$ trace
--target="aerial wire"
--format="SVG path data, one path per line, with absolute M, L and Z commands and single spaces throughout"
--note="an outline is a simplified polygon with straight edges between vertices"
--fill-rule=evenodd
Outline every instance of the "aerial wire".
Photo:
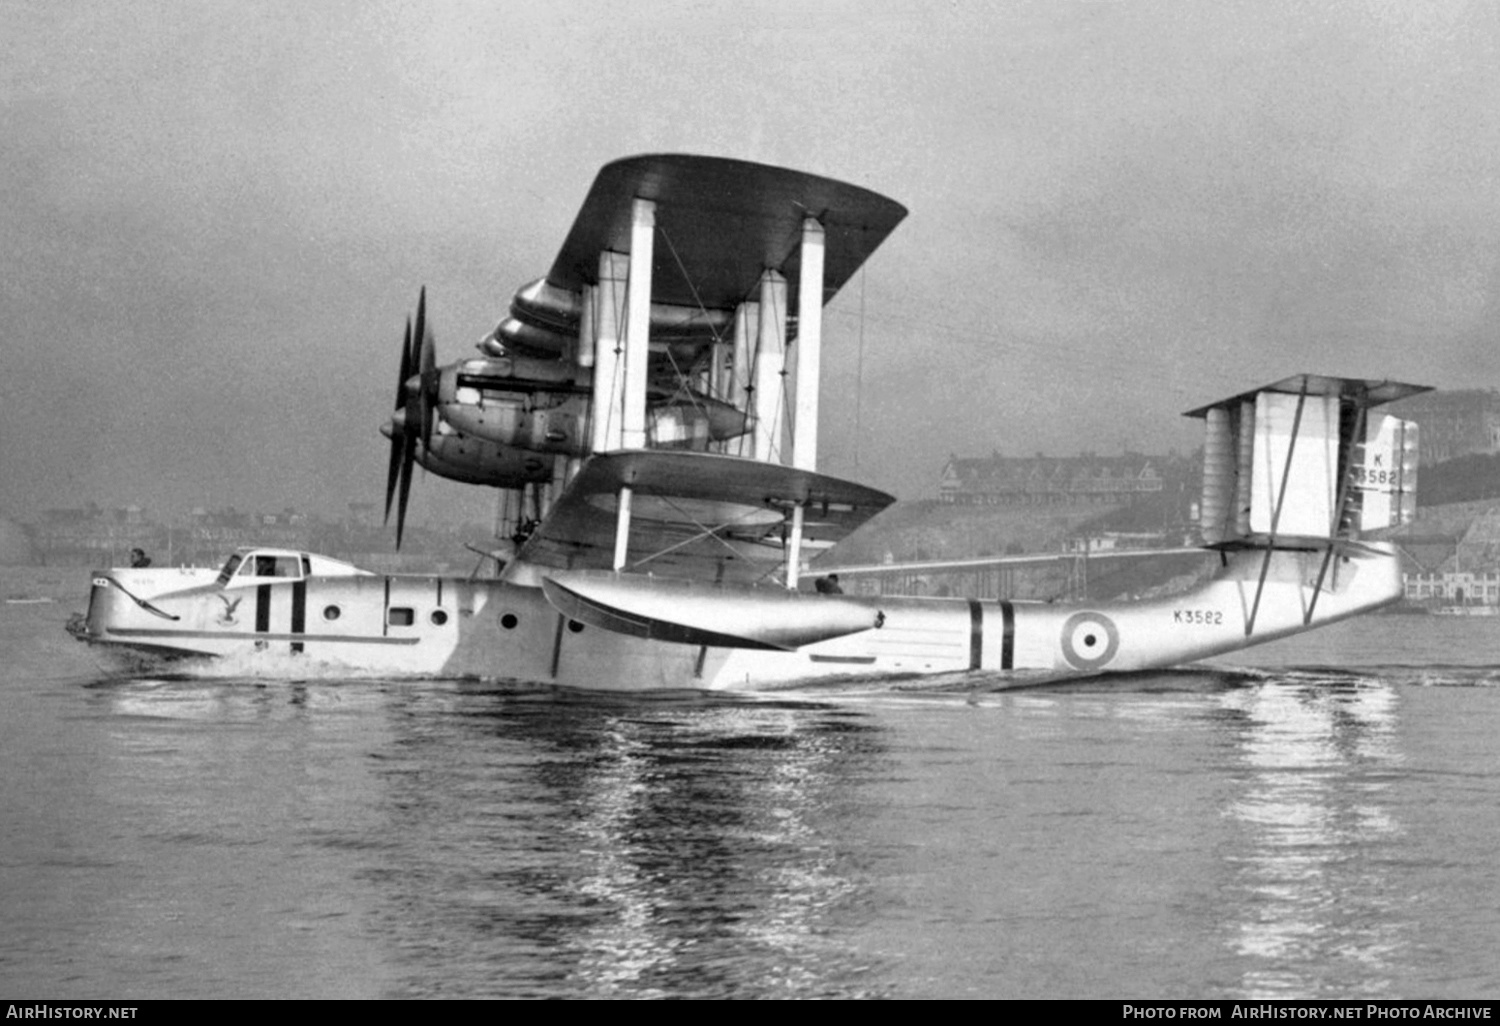
M 865 323 L 865 295 L 867 272 L 865 266 L 860 267 L 860 310 L 858 328 L 857 377 L 856 388 L 856 432 L 854 452 L 854 466 L 857 470 L 860 466 L 860 454 L 862 439 L 862 406 L 865 341 L 864 329 Z

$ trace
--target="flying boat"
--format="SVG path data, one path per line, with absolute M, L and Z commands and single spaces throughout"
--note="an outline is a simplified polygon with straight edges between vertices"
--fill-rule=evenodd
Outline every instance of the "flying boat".
M 499 571 L 489 577 L 373 573 L 319 554 L 267 547 L 238 550 L 220 569 L 124 568 L 94 571 L 89 607 L 69 628 L 103 655 L 133 660 L 243 658 L 252 671 L 303 677 L 309 664 L 380 676 L 473 676 L 603 690 L 759 689 L 829 678 L 981 673 L 987 686 L 1021 686 L 1198 661 L 1380 608 L 1402 596 L 1396 551 L 1377 536 L 1414 516 L 1417 427 L 1377 408 L 1425 389 L 1396 382 L 1300 374 L 1188 411 L 1205 423 L 1205 460 L 1199 526 L 1216 571 L 1182 595 L 1129 602 L 1047 602 L 859 595 L 809 588 L 810 565 L 895 500 L 888 494 L 817 470 L 823 309 L 907 215 L 902 205 L 866 188 L 795 170 L 703 155 L 654 154 L 617 160 L 601 169 L 549 271 L 516 291 L 505 316 L 479 340 L 476 355 L 440 366 L 424 287 L 402 337 L 394 408 L 382 430 L 390 442 L 385 505 L 400 544 L 408 517 L 415 468 L 500 492 L 502 528 L 483 554 Z

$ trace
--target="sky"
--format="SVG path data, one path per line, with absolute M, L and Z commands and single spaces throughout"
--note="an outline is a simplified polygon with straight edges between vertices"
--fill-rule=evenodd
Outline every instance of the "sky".
M 1390 378 L 1450 389 L 1500 386 L 1500 5 L 1457 0 L 908 2 L 657 0 L 635 4 L 563 0 L 533 2 L 2 0 L 0 10 L 0 515 L 31 519 L 51 507 L 139 505 L 164 520 L 195 506 L 342 514 L 349 502 L 382 500 L 388 443 L 376 432 L 393 405 L 403 322 L 425 284 L 441 359 L 463 358 L 504 313 L 514 289 L 547 271 L 600 165 L 648 151 L 701 153 L 793 167 L 875 189 L 907 205 L 911 214 L 827 309 L 819 468 L 914 499 L 931 498 L 948 455 L 1192 450 L 1200 439 L 1181 411 L 1299 372 Z M 483 519 L 493 506 L 485 491 L 429 477 L 417 480 L 410 523 Z

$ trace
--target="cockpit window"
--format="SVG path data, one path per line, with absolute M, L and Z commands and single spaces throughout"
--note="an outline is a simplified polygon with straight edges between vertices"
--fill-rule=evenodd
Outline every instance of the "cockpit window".
M 253 578 L 260 579 L 299 579 L 303 576 L 300 558 L 295 555 L 259 553 L 252 553 L 244 559 L 238 574 L 239 579 Z
M 218 585 L 222 586 L 228 582 L 238 567 L 242 558 L 240 554 L 237 553 L 230 556 L 221 570 L 218 576 L 217 581 Z

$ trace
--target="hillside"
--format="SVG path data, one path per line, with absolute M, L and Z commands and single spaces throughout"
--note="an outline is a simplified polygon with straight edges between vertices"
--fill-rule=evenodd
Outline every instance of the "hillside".
M 1059 551 L 1063 539 L 1077 533 L 1081 525 L 1099 517 L 1106 507 L 1092 506 L 1011 508 L 960 506 L 925 500 L 898 504 L 879 514 L 838 546 L 836 558 L 837 563 L 879 563 L 888 559 L 898 562 Z
M 1137 532 L 1162 531 L 1164 523 L 1180 519 L 1168 511 L 1177 508 L 1169 502 L 1149 501 L 1126 506 L 987 507 L 950 505 L 933 500 L 898 504 L 882 513 L 841 544 L 829 558 L 830 563 L 855 564 L 973 558 L 986 556 L 1061 553 L 1065 539 L 1108 531 Z M 1097 599 L 1181 590 L 1212 563 L 1206 553 L 1181 556 L 1121 561 L 1094 558 L 1084 569 L 1069 559 L 1041 566 L 1006 569 L 1004 584 L 995 579 L 998 571 L 928 573 L 898 589 L 926 594 L 993 594 L 992 588 L 1009 597 L 1047 599 L 1075 593 L 1087 579 L 1087 594 Z
M 12 566 L 19 565 L 29 565 L 35 561 L 35 555 L 29 538 L 24 528 L 19 524 L 7 519 L 0 519 L 0 565 Z
M 1500 454 L 1473 454 L 1419 469 L 1418 478 L 1418 507 L 1435 507 L 1500 497 Z

